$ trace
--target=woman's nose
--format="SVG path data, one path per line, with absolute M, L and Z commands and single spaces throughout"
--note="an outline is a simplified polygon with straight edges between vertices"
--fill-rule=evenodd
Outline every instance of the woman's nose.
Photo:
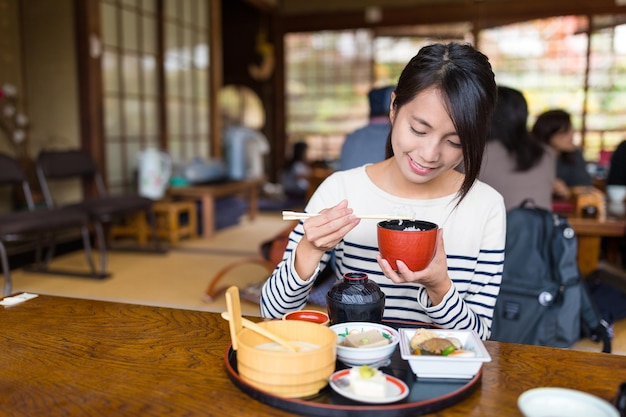
M 419 154 L 423 161 L 428 162 L 438 162 L 440 155 L 440 145 L 438 141 L 434 140 L 430 140 L 428 141 L 424 141 L 420 150 Z

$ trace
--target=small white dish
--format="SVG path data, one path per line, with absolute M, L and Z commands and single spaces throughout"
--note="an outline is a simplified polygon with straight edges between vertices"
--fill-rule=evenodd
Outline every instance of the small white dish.
M 361 396 L 354 393 L 350 388 L 350 369 L 346 369 L 335 372 L 329 377 L 329 384 L 334 391 L 347 398 L 364 403 L 377 404 L 383 404 L 397 402 L 407 397 L 410 391 L 407 385 L 399 379 L 389 375 L 383 374 L 385 376 L 387 384 L 387 396 L 382 398 L 378 398 L 366 396 Z
M 473 378 L 480 370 L 485 362 L 490 362 L 491 358 L 483 343 L 474 331 L 462 330 L 431 329 L 438 337 L 453 337 L 459 340 L 465 350 L 473 351 L 475 355 L 471 357 L 455 356 L 440 356 L 416 355 L 412 354 L 410 347 L 410 342 L 417 330 L 412 328 L 401 328 L 400 331 L 401 338 L 400 349 L 402 359 L 407 360 L 414 374 L 419 378 L 469 379 Z
M 361 322 L 347 322 L 333 325 L 329 327 L 337 334 L 337 358 L 347 366 L 373 365 L 382 366 L 391 357 L 397 346 L 400 340 L 400 335 L 398 331 L 392 327 L 377 323 Z M 353 332 L 365 332 L 371 330 L 378 330 L 382 336 L 391 341 L 388 345 L 364 348 L 344 346 L 343 342 L 346 336 Z
M 617 216 L 620 217 L 624 216 L 625 211 L 626 207 L 626 203 L 622 202 L 609 202 L 607 205 L 607 211 L 609 215 Z
M 521 412 L 527 417 L 619 417 L 619 413 L 615 407 L 608 402 L 598 397 L 584 392 L 571 389 L 552 387 L 546 387 L 527 390 L 518 397 L 518 406 Z
M 605 187 L 606 194 L 610 203 L 623 203 L 626 197 L 626 185 L 616 185 L 612 184 Z

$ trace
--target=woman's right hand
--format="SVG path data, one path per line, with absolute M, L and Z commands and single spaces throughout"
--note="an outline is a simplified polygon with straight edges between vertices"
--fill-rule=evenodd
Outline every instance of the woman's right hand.
M 298 274 L 302 279 L 306 280 L 313 274 L 325 252 L 334 248 L 345 236 L 350 231 L 359 224 L 360 219 L 354 216 L 352 209 L 348 208 L 348 204 L 347 200 L 343 200 L 335 206 L 321 211 L 319 215 L 311 217 L 305 220 L 303 224 L 304 230 L 304 235 L 296 249 L 295 267 Z

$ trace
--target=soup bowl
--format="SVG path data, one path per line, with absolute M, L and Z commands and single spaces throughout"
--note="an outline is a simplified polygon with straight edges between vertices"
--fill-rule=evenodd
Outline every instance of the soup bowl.
M 419 271 L 425 268 L 432 260 L 435 252 L 438 229 L 438 225 L 431 222 L 420 220 L 387 220 L 377 223 L 377 234 L 379 249 L 382 258 L 388 261 L 393 269 L 397 271 L 397 261 L 399 260 L 405 263 L 411 271 Z

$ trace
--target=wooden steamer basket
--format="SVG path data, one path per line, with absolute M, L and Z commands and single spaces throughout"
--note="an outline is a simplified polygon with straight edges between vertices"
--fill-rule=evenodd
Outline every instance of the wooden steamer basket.
M 309 343 L 320 347 L 310 350 L 303 349 L 296 352 L 266 350 L 255 347 L 272 341 L 246 328 L 242 329 L 237 335 L 237 365 L 239 374 L 245 381 L 261 390 L 270 392 L 277 395 L 290 398 L 304 397 L 316 394 L 328 384 L 328 379 L 335 370 L 336 354 L 336 334 L 327 327 L 318 324 L 303 321 L 275 320 L 257 324 L 288 340 Z
M 334 331 L 325 326 L 315 323 L 296 320 L 275 320 L 257 323 L 250 323 L 246 326 L 261 328 L 255 331 L 241 325 L 248 321 L 241 318 L 240 301 L 237 287 L 230 287 L 226 293 L 226 302 L 228 309 L 232 346 L 236 352 L 238 375 L 250 385 L 262 391 L 288 398 L 306 397 L 316 394 L 328 384 L 329 377 L 335 370 L 337 337 Z M 314 349 L 301 348 L 290 350 L 268 350 L 257 346 L 272 343 L 271 334 L 283 344 L 293 345 L 296 341 L 298 346 L 315 345 Z M 261 334 L 267 332 L 272 333 L 268 336 Z

